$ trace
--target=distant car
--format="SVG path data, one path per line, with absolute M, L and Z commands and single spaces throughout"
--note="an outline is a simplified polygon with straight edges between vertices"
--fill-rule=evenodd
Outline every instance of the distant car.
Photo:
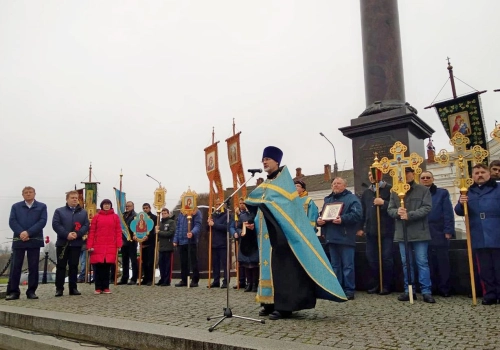
M 47 283 L 55 283 L 56 275 L 56 273 L 54 272 L 47 272 Z M 20 284 L 21 285 L 27 285 L 28 283 L 28 273 L 26 272 L 21 275 Z M 41 283 L 42 283 L 44 271 L 39 271 L 39 278 L 38 282 Z

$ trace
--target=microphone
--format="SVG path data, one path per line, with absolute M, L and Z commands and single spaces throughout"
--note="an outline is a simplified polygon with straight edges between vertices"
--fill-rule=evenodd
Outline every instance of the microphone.
M 254 174 L 257 173 L 262 173 L 262 169 L 248 169 L 247 171 L 250 173 Z

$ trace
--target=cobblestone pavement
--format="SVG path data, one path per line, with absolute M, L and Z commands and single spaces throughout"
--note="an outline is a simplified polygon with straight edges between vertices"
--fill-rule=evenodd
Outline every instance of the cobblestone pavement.
M 482 306 L 479 298 L 477 306 L 473 307 L 469 298 L 461 296 L 446 298 L 436 297 L 437 304 L 424 303 L 420 295 L 415 303 L 399 302 L 395 293 L 387 296 L 368 295 L 364 292 L 357 292 L 355 300 L 342 303 L 336 303 L 319 300 L 315 309 L 296 312 L 292 318 L 275 321 L 268 320 L 263 324 L 233 318 L 223 321 L 214 331 L 241 335 L 328 346 L 333 348 L 358 350 L 371 349 L 500 349 L 500 305 Z M 226 289 L 206 289 L 207 281 L 202 279 L 198 288 L 191 288 L 132 286 L 112 286 L 112 295 L 93 295 L 93 285 L 78 284 L 83 296 L 69 296 L 65 289 L 65 296 L 54 298 L 54 285 L 40 285 L 38 290 L 39 300 L 26 300 L 25 287 L 21 287 L 21 300 L 11 301 L 0 300 L 0 304 L 79 314 L 93 315 L 191 328 L 204 332 L 217 320 L 207 321 L 207 316 L 222 315 L 222 308 L 226 306 Z M 255 301 L 255 294 L 231 289 L 229 293 L 231 308 L 234 314 L 258 319 L 259 306 Z

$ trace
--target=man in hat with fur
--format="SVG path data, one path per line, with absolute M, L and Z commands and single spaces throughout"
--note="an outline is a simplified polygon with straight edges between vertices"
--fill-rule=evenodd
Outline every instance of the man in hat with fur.
M 246 201 L 249 210 L 255 215 L 255 223 L 247 226 L 247 228 L 256 230 L 259 244 L 260 256 L 260 281 L 256 300 L 261 303 L 263 307 L 259 313 L 260 317 L 268 315 L 271 320 L 290 317 L 293 311 L 314 308 L 317 298 L 340 302 L 347 300 L 343 291 L 335 276 L 321 245 L 316 237 L 314 228 L 306 215 L 290 174 L 286 166 L 280 166 L 283 153 L 278 147 L 270 146 L 264 149 L 262 160 L 264 168 L 268 175 L 266 180 L 251 193 Z

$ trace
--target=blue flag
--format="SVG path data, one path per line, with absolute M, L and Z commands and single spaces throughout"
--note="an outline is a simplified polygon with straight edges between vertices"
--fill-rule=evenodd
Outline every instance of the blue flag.
M 123 213 L 125 212 L 126 196 L 125 192 L 119 190 L 115 188 L 114 187 L 117 205 L 117 213 L 120 219 L 120 221 L 122 229 L 122 233 L 125 238 L 127 241 L 131 241 L 131 238 L 125 221 L 123 217 Z

